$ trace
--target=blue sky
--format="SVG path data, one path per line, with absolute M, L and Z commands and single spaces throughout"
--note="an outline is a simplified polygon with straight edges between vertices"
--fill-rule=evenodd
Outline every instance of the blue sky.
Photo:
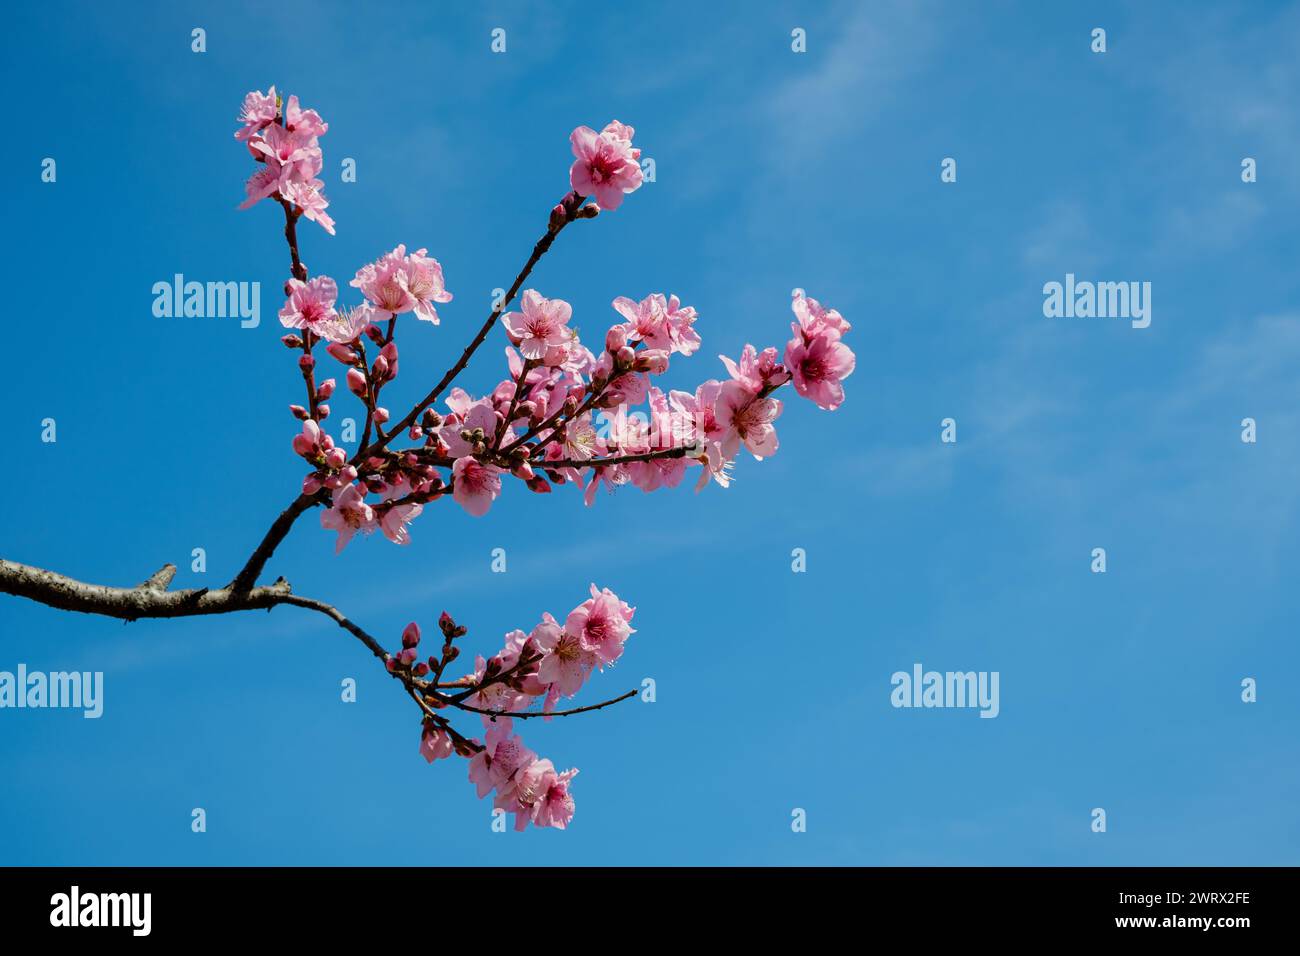
M 616 211 L 566 232 L 529 284 L 571 302 L 580 329 L 605 329 L 614 296 L 674 292 L 698 309 L 705 348 L 667 374 L 675 388 L 724 374 L 714 355 L 786 341 L 790 289 L 802 286 L 852 320 L 858 365 L 835 415 L 789 395 L 775 459 L 740 462 L 734 488 L 603 496 L 588 510 L 573 493 L 540 498 L 514 488 L 480 521 L 452 506 L 428 508 L 406 550 L 369 538 L 333 556 L 332 536 L 304 518 L 268 566 L 302 593 L 329 599 L 391 644 L 412 618 L 430 627 L 444 607 L 471 628 L 467 647 L 490 653 L 506 631 L 571 609 L 595 580 L 639 607 L 626 657 L 586 689 L 588 702 L 655 680 L 659 699 L 524 729 L 527 742 L 579 776 L 571 830 L 496 834 L 461 765 L 420 760 L 416 712 L 362 648 L 323 619 L 292 608 L 220 618 L 121 624 L 0 597 L 0 668 L 103 670 L 106 714 L 0 710 L 0 864 L 1296 864 L 1300 858 L 1295 564 L 1300 446 L 1300 308 L 1297 303 L 1300 12 L 1293 4 L 896 4 L 378 4 L 362 19 L 353 4 L 159 4 L 128 16 L 99 4 L 53 3 L 10 12 L 0 60 L 20 105 L 2 158 L 11 337 L 0 421 L 7 475 L 0 555 L 101 583 L 133 584 L 173 560 L 181 587 L 224 583 L 301 481 L 286 404 L 302 397 L 274 315 L 287 265 L 277 209 L 235 210 L 251 165 L 231 136 L 243 93 L 274 83 L 324 114 L 327 188 L 339 235 L 304 227 L 307 266 L 340 279 L 399 242 L 431 249 L 456 297 L 438 326 L 406 329 L 397 395 L 414 399 L 452 361 L 520 266 L 566 185 L 571 128 L 629 122 L 658 176 Z M 889 676 L 918 662 L 931 669 L 999 671 L 1001 714 L 891 708 Z M 151 287 L 178 272 L 198 281 L 261 281 L 263 323 L 153 317 Z M 1043 317 L 1042 285 L 1065 277 L 1152 282 L 1153 323 Z M 502 375 L 497 337 L 463 380 L 482 391 Z M 509 573 L 489 572 L 494 547 L 507 548 Z M 342 678 L 358 680 L 358 703 L 339 701 Z M 357 160 L 357 182 L 338 182 L 341 158 Z M 190 832 L 191 808 L 206 808 L 208 833 Z M 1242 678 L 1258 679 L 1258 703 L 1240 701 Z M 489 52 L 492 28 L 507 29 L 507 53 Z M 958 160 L 957 183 L 940 183 L 942 158 Z M 939 442 L 944 417 L 958 421 L 957 444 Z M 207 550 L 208 573 L 189 571 L 192 548 Z M 1107 549 L 1107 574 L 1089 572 L 1094 547 Z M 207 53 L 190 52 L 192 28 L 207 29 Z M 1090 52 L 1092 28 L 1107 29 L 1107 53 Z M 40 182 L 42 158 L 57 159 L 57 183 Z M 1107 833 L 1090 832 L 1092 808 L 1107 809 Z M 58 442 L 40 442 L 43 418 L 57 419 Z M 806 549 L 808 572 L 791 573 L 791 549 Z M 1257 443 L 1239 440 L 1245 416 L 1258 421 Z M 790 51 L 793 28 L 807 30 L 808 53 Z M 1241 182 L 1242 158 L 1257 160 L 1258 182 Z M 807 833 L 791 832 L 792 809 L 807 810 Z

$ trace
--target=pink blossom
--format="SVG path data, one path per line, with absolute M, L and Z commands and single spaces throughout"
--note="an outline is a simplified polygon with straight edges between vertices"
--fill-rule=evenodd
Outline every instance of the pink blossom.
M 323 186 L 323 182 L 317 179 L 307 183 L 292 181 L 280 187 L 281 194 L 285 199 L 299 207 L 306 218 L 319 224 L 331 235 L 335 235 L 334 220 L 324 211 L 329 204 L 321 190 Z
M 355 484 L 349 484 L 334 491 L 332 507 L 321 514 L 321 524 L 323 528 L 337 531 L 336 553 L 340 552 L 358 531 L 368 533 L 373 530 L 375 523 L 374 511 L 365 501 L 365 493 Z
M 567 632 L 547 613 L 542 622 L 535 628 L 531 635 L 539 648 L 547 653 L 539 667 L 537 677 L 540 682 L 552 686 L 561 694 L 571 698 L 579 691 L 597 662 L 595 654 L 583 647 L 579 635 Z
M 246 141 L 253 135 L 274 122 L 277 114 L 277 98 L 275 87 L 271 86 L 268 92 L 264 94 L 259 91 L 251 91 L 245 96 L 238 121 L 245 125 L 234 133 L 236 140 Z
M 831 410 L 837 409 L 844 399 L 843 379 L 852 373 L 855 367 L 855 356 L 851 349 L 836 336 L 823 329 L 809 336 L 805 333 L 798 334 L 787 345 L 785 361 L 790 371 L 795 389 L 798 394 L 811 400 L 821 408 Z
M 792 310 L 796 316 L 802 329 L 814 334 L 820 330 L 832 331 L 841 337 L 851 330 L 851 324 L 844 319 L 837 310 L 824 308 L 816 299 L 806 297 L 803 289 L 796 288 L 792 294 Z
M 350 284 L 359 289 L 380 312 L 380 318 L 385 320 L 400 313 L 411 311 L 420 319 L 438 324 L 439 319 L 432 303 L 443 303 L 451 300 L 452 296 L 445 288 L 441 266 L 436 260 L 426 256 L 427 249 L 420 249 L 407 257 L 405 244 L 399 244 L 395 249 L 360 269 Z
M 439 318 L 432 304 L 450 302 L 454 296 L 446 290 L 442 267 L 438 261 L 426 255 L 427 250 L 422 247 L 406 258 L 405 266 L 407 287 L 415 302 L 413 310 L 417 318 L 438 325 Z M 404 247 L 399 245 L 398 249 L 399 253 Z
M 594 196 L 600 207 L 607 210 L 615 210 L 621 204 L 625 193 L 630 193 L 642 185 L 643 174 L 638 162 L 640 151 L 631 146 L 633 128 L 613 121 L 599 134 L 585 126 L 577 127 L 571 135 L 571 144 L 575 159 L 570 172 L 570 182 L 573 189 L 581 196 Z
M 722 455 L 733 459 L 742 441 L 756 459 L 768 458 L 778 450 L 778 440 L 773 422 L 782 412 L 782 402 L 768 397 L 760 398 L 745 381 L 734 379 L 723 384 L 719 392 L 715 409 L 716 420 L 723 433 L 719 439 Z
M 785 370 L 777 361 L 777 351 L 775 347 L 769 347 L 759 354 L 752 345 L 746 344 L 738 364 L 723 354 L 719 357 L 733 379 L 744 383 L 746 387 L 756 392 L 781 384 L 785 381 Z
M 318 276 L 305 283 L 297 279 L 291 279 L 287 284 L 290 291 L 288 299 L 278 314 L 284 327 L 299 329 L 306 328 L 315 331 L 318 325 L 327 325 L 338 319 L 334 306 L 337 296 L 337 287 L 333 279 L 327 276 Z
M 314 109 L 302 110 L 297 95 L 290 95 L 284 110 L 284 122 L 286 129 L 296 134 L 308 137 L 313 140 L 317 137 L 327 132 L 328 126 Z
M 575 814 L 575 802 L 569 790 L 570 781 L 579 773 L 576 768 L 564 772 L 544 774 L 541 782 L 535 789 L 542 795 L 533 803 L 532 822 L 537 826 L 565 829 Z
M 454 484 L 453 497 L 468 513 L 476 517 L 482 517 L 488 510 L 501 491 L 501 477 L 502 469 L 496 466 L 481 462 L 471 456 L 456 458 L 452 471 Z
M 426 721 L 423 727 L 420 745 L 420 752 L 429 764 L 437 760 L 448 757 L 453 753 L 454 744 L 451 736 L 430 721 Z
M 396 249 L 358 270 L 350 285 L 359 289 L 376 308 L 381 318 L 385 320 L 399 313 L 413 310 L 417 301 L 408 288 L 404 257 L 404 246 L 399 245 Z
M 700 344 L 700 337 L 692 327 L 698 315 L 693 307 L 683 307 L 676 295 L 667 297 L 656 292 L 637 303 L 626 297 L 617 297 L 612 304 L 614 309 L 627 320 L 624 330 L 628 341 L 642 341 L 649 349 L 660 349 L 689 356 L 697 350 Z M 607 335 L 607 347 L 611 339 Z
M 376 321 L 377 311 L 366 302 L 354 308 L 337 310 L 333 317 L 319 320 L 313 331 L 332 344 L 341 345 L 355 341 L 372 322 Z M 337 358 L 336 350 L 328 350 Z
M 594 654 L 598 666 L 609 664 L 621 657 L 624 642 L 634 630 L 629 625 L 635 610 L 622 601 L 609 589 L 598 590 L 593 583 L 591 589 L 592 597 L 568 614 L 564 628 L 565 632 L 577 637 L 581 648 Z
M 509 312 L 500 317 L 510 337 L 525 358 L 536 361 L 544 360 L 550 350 L 561 347 L 568 341 L 569 333 L 567 326 L 572 314 L 571 306 L 562 299 L 546 299 L 534 290 L 525 290 L 521 298 L 522 312 Z
M 668 349 L 671 343 L 666 298 L 661 294 L 653 294 L 638 302 L 623 296 L 615 298 L 612 303 L 612 307 L 627 320 L 624 328 L 626 332 L 626 340 L 632 342 L 644 342 L 648 348 Z M 607 336 L 607 346 L 611 337 Z
M 389 540 L 399 545 L 409 545 L 411 538 L 406 526 L 422 513 L 423 505 L 417 502 L 409 502 L 402 504 L 381 505 L 378 510 L 380 529 Z M 409 483 L 392 484 L 385 494 L 385 498 L 390 501 L 404 496 L 411 491 Z
M 455 421 L 448 420 L 443 430 L 442 436 L 451 457 L 458 458 L 473 454 L 473 445 L 460 434 L 465 431 L 473 432 L 477 429 L 482 429 L 486 438 L 490 441 L 501 420 L 494 408 L 490 399 L 481 399 L 472 403 L 463 390 L 455 389 L 446 402 L 456 413 Z

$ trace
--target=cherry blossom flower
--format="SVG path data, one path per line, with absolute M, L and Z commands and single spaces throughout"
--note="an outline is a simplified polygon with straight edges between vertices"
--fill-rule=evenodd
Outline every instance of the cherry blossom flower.
M 277 115 L 277 97 L 275 87 L 271 86 L 268 92 L 264 94 L 259 91 L 251 91 L 246 94 L 238 121 L 245 125 L 234 133 L 236 140 L 246 141 L 253 135 L 273 123 Z
M 635 609 L 623 602 L 609 589 L 597 590 L 596 585 L 591 584 L 592 597 L 568 614 L 564 628 L 565 632 L 576 636 L 582 649 L 592 653 L 600 667 L 614 662 L 621 656 L 624 642 L 634 630 L 630 625 Z
M 450 302 L 454 296 L 446 290 L 442 267 L 437 260 L 427 256 L 427 249 L 420 248 L 406 258 L 405 267 L 407 289 L 415 300 L 413 311 L 418 319 L 430 322 L 435 325 L 439 324 L 439 318 L 432 304 Z M 399 252 L 405 247 L 398 246 Z
M 805 297 L 802 289 L 795 289 L 791 306 L 798 321 L 791 324 L 793 337 L 786 346 L 785 363 L 789 369 L 796 392 L 826 410 L 835 410 L 844 400 L 843 380 L 854 371 L 856 360 L 854 353 L 841 339 L 852 327 L 836 310 L 823 308 L 817 300 Z
M 359 269 L 350 285 L 359 289 L 374 306 L 383 321 L 394 315 L 415 309 L 417 300 L 408 287 L 407 272 L 405 264 L 405 247 L 401 244 L 392 251 Z
M 315 179 L 308 183 L 304 182 L 291 181 L 280 187 L 281 194 L 285 199 L 299 207 L 306 218 L 319 224 L 331 235 L 335 235 L 334 220 L 324 211 L 329 205 L 322 191 L 323 184 L 321 180 Z
M 734 457 L 741 442 L 759 461 L 774 454 L 778 448 L 778 440 L 773 422 L 782 412 L 782 403 L 776 399 L 761 397 L 743 381 L 734 379 L 724 383 L 719 391 L 715 411 L 718 427 L 723 431 L 719 441 L 722 453 L 727 458 Z
M 283 325 L 288 328 L 316 330 L 318 326 L 328 326 L 338 319 L 334 306 L 337 296 L 337 286 L 333 279 L 327 276 L 318 276 L 305 283 L 297 279 L 288 280 L 289 298 L 278 314 Z
M 546 654 L 539 667 L 537 678 L 543 683 L 554 686 L 560 694 L 571 698 L 578 692 L 597 663 L 595 653 L 583 647 L 580 635 L 567 632 L 548 613 L 531 634 L 537 644 Z
M 571 135 L 571 144 L 575 159 L 570 172 L 570 185 L 581 196 L 594 196 L 601 209 L 614 210 L 622 203 L 624 194 L 632 192 L 642 185 L 643 175 L 639 163 L 640 151 L 631 146 L 633 128 L 613 121 L 599 134 L 584 125 L 576 128 Z
M 409 502 L 402 504 L 383 504 L 378 509 L 380 529 L 389 540 L 399 545 L 409 545 L 411 540 L 407 525 L 423 512 L 423 505 L 417 502 Z M 386 502 L 401 498 L 411 490 L 409 484 L 404 481 L 391 485 L 384 495 Z
M 350 284 L 359 289 L 376 308 L 382 321 L 407 311 L 414 312 L 417 318 L 436 324 L 440 321 L 433 304 L 451 301 L 452 295 L 445 288 L 442 268 L 437 260 L 426 256 L 427 250 L 422 248 L 408 257 L 404 243 L 375 261 L 362 267 Z
M 540 361 L 547 357 L 549 351 L 566 344 L 570 334 L 567 325 L 573 312 L 569 303 L 559 299 L 546 299 L 533 289 L 525 290 L 521 298 L 522 312 L 510 312 L 500 316 L 510 338 L 525 358 L 535 361 Z
M 533 803 L 532 821 L 535 826 L 565 829 L 575 814 L 575 802 L 569 790 L 569 782 L 579 773 L 576 768 L 557 774 L 552 770 L 548 773 L 543 773 L 541 781 L 535 788 L 541 797 Z
M 377 311 L 368 302 L 350 309 L 339 309 L 332 318 L 319 319 L 312 330 L 329 343 L 341 345 L 355 341 L 369 325 L 377 320 Z
M 456 458 L 452 471 L 453 479 L 453 497 L 468 513 L 476 517 L 483 517 L 501 491 L 501 479 L 502 469 L 496 466 L 481 462 L 471 456 Z
M 321 513 L 321 524 L 323 528 L 337 531 L 336 553 L 340 552 L 357 532 L 368 533 L 373 530 L 375 523 L 374 510 L 365 501 L 365 493 L 355 484 L 348 484 L 334 492 L 332 507 Z

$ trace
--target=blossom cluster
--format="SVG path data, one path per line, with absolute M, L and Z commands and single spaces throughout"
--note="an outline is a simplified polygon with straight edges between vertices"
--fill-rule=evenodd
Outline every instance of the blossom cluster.
M 445 639 L 441 654 L 418 662 L 421 632 L 417 623 L 408 624 L 402 635 L 403 650 L 387 659 L 388 671 L 407 679 L 429 708 L 422 727 L 419 751 L 430 764 L 456 753 L 469 758 L 469 777 L 481 799 L 494 791 L 494 807 L 514 814 L 516 829 L 525 829 L 528 824 L 565 829 L 576 807 L 568 786 L 578 770 L 557 772 L 551 760 L 538 757 L 515 732 L 510 714 L 526 712 L 540 698 L 544 713 L 550 714 L 560 697 L 574 697 L 595 670 L 603 670 L 621 657 L 635 611 L 610 590 L 591 586 L 591 597 L 570 612 L 562 625 L 547 612 L 530 634 L 519 630 L 506 635 L 504 648 L 490 659 L 478 656 L 473 674 L 457 682 L 438 683 L 444 669 L 459 654 L 453 640 L 465 633 L 445 612 L 439 621 Z M 480 715 L 485 729 L 484 740 L 462 738 L 438 712 L 463 702 Z M 438 687 L 468 687 L 460 697 L 447 697 Z
M 283 104 L 273 85 L 267 93 L 253 91 L 246 94 L 238 121 L 243 125 L 234 134 L 236 139 L 245 142 L 252 157 L 263 164 L 245 183 L 246 198 L 239 208 L 248 208 L 263 199 L 273 196 L 296 207 L 300 214 L 322 226 L 329 234 L 334 234 L 334 221 L 325 211 L 329 204 L 323 193 L 323 182 L 317 178 L 324 164 L 318 138 L 327 132 L 328 126 L 314 109 L 302 109 L 296 96 L 292 96 Z
M 398 321 L 404 315 L 439 326 L 438 307 L 452 301 L 441 264 L 424 249 L 398 246 L 357 270 L 349 284 L 361 301 L 342 306 L 339 284 L 327 274 L 310 277 L 298 253 L 296 225 L 303 217 L 335 232 L 317 176 L 323 166 L 319 138 L 329 128 L 315 111 L 302 109 L 295 95 L 283 101 L 273 88 L 247 94 L 236 135 L 261 166 L 247 182 L 245 207 L 270 196 L 282 207 L 293 266 L 279 315 L 305 385 L 306 402 L 288 406 L 302 428 L 292 439 L 292 450 L 308 465 L 299 506 L 326 505 L 319 518 L 341 551 L 356 535 L 378 532 L 398 545 L 411 542 L 409 525 L 437 500 L 448 496 L 473 517 L 486 515 L 511 478 L 537 494 L 572 485 L 591 506 L 599 490 L 631 485 L 647 492 L 679 486 L 690 468 L 699 468 L 696 491 L 713 482 L 726 488 L 741 448 L 760 460 L 778 452 L 776 422 L 784 408 L 774 393 L 787 384 L 822 410 L 838 409 L 856 358 L 844 339 L 852 327 L 838 312 L 794 289 L 792 338 L 783 350 L 746 344 L 737 359 L 719 355 L 727 375 L 683 391 L 660 385 L 671 365 L 700 351 L 699 312 L 670 293 L 614 298 L 603 338 L 582 342 L 570 303 L 527 287 L 514 296 L 561 229 L 618 207 L 644 183 L 633 128 L 614 120 L 598 132 L 582 125 L 570 134 L 569 191 L 551 208 L 546 233 L 505 298 L 492 312 L 463 355 L 428 395 L 394 421 L 383 395 L 399 376 Z M 401 651 L 385 657 L 389 671 L 403 682 L 424 711 L 420 751 L 430 763 L 457 753 L 469 759 L 471 782 L 499 808 L 515 814 L 517 826 L 566 827 L 575 809 L 569 786 L 577 770 L 559 772 L 514 734 L 514 719 L 555 714 L 558 700 L 576 695 L 592 673 L 616 662 L 630 633 L 633 609 L 611 592 L 592 586 L 591 595 L 561 622 L 547 614 L 531 631 L 508 634 L 503 649 L 457 681 L 442 681 L 465 630 L 444 613 L 438 622 L 444 637 L 441 653 L 419 661 L 420 628 L 412 622 L 403 633 Z M 364 407 L 364 429 L 351 455 L 325 429 L 338 377 L 317 381 L 318 358 L 338 363 L 343 383 Z M 505 337 L 506 377 L 478 398 L 454 384 L 470 357 L 499 324 Z M 449 708 L 480 714 L 486 729 L 483 740 L 463 738 L 445 716 Z

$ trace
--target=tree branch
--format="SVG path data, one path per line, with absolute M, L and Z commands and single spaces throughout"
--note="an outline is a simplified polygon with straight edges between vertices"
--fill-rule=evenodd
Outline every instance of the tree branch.
M 131 589 L 85 583 L 59 573 L 0 559 L 0 592 L 29 599 L 55 608 L 133 621 L 144 618 L 174 618 L 229 613 L 246 610 L 267 609 L 283 604 L 306 608 L 324 614 L 361 641 L 380 659 L 387 660 L 387 654 L 377 640 L 331 605 L 292 593 L 288 582 L 281 579 L 272 585 L 239 590 L 233 588 L 166 590 L 158 583 L 165 578 L 168 582 L 176 571 L 173 565 L 166 565 L 144 583 Z

